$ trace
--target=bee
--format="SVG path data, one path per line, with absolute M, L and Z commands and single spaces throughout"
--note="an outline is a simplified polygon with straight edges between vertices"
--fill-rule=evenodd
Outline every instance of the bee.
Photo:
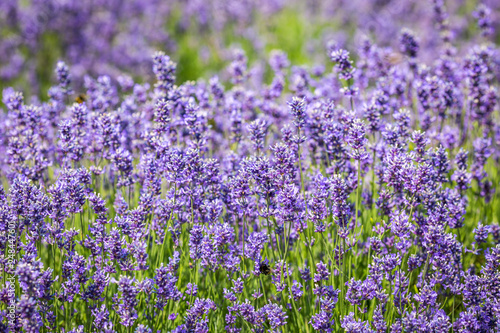
M 87 95 L 83 93 L 81 93 L 75 98 L 75 102 L 79 103 L 80 104 L 84 103 L 87 99 Z
M 404 60 L 404 55 L 398 52 L 391 52 L 393 53 L 385 54 L 384 56 L 384 60 L 392 65 L 397 65 L 403 62 Z
M 263 274 L 266 275 L 270 275 L 272 273 L 272 269 L 271 268 L 267 263 L 263 262 L 262 262 L 259 267 L 259 271 Z

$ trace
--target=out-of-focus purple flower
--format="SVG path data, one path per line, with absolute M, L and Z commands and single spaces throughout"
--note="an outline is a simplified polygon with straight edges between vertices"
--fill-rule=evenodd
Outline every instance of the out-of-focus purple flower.
M 408 29 L 403 29 L 400 34 L 400 46 L 401 52 L 411 58 L 415 58 L 417 55 L 419 48 L 419 44 L 417 41 L 415 36 L 414 36 L 413 32 Z
M 484 4 L 480 4 L 473 13 L 473 16 L 478 20 L 477 22 L 483 36 L 488 36 L 492 35 L 494 31 L 493 26 L 493 22 L 491 16 L 491 9 L 487 6 Z
M 280 50 L 272 50 L 269 57 L 269 64 L 274 72 L 280 73 L 281 72 L 285 69 L 290 66 L 290 63 L 287 57 L 286 53 Z
M 71 82 L 71 77 L 69 71 L 69 69 L 65 62 L 61 61 L 57 62 L 55 73 L 56 71 L 57 78 L 59 85 L 59 87 L 64 94 L 68 94 L 68 95 L 72 94 L 72 90 L 70 86 Z

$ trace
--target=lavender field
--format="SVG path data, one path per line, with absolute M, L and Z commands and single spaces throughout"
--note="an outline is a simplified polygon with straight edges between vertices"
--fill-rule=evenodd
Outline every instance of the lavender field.
M 468 0 L 293 0 L 171 0 L 6 0 L 0 2 L 0 253 L 0 332 L 179 333 L 203 332 L 488 333 L 500 332 L 500 105 L 500 2 Z

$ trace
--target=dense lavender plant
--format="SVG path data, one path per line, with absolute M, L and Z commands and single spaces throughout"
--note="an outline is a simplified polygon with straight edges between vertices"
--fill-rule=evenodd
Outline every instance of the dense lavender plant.
M 25 94 L 6 87 L 1 98 L 6 112 L 0 113 L 0 262 L 3 272 L 0 288 L 0 331 L 31 332 L 381 332 L 495 332 L 500 329 L 499 230 L 497 199 L 500 132 L 498 109 L 498 55 L 496 26 L 497 6 L 480 4 L 473 13 L 465 13 L 452 3 L 436 0 L 428 5 L 355 0 L 350 4 L 331 5 L 319 0 L 294 17 L 290 9 L 274 17 L 278 9 L 302 4 L 253 1 L 243 3 L 134 1 L 125 3 L 37 2 L 24 5 L 0 4 L 1 27 L 0 80 L 27 88 Z M 333 12 L 344 16 L 342 29 L 327 35 L 327 55 L 334 68 L 329 70 L 317 36 L 324 31 L 321 22 L 337 22 Z M 51 64 L 46 48 L 60 49 L 63 60 L 50 65 L 53 87 L 47 87 L 38 63 Z M 290 17 L 311 22 L 295 29 Z M 238 44 L 226 45 L 228 30 Z M 160 45 L 169 52 L 152 52 L 152 45 Z M 255 22 L 265 22 L 267 29 L 256 29 Z M 275 31 L 294 38 L 273 38 Z

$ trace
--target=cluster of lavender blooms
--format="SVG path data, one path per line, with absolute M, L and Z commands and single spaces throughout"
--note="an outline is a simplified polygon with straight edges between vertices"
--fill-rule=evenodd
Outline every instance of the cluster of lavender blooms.
M 15 82 L 19 76 L 24 75 L 35 92 L 40 89 L 40 73 L 52 57 L 50 53 L 60 53 L 72 66 L 72 70 L 76 77 L 81 77 L 85 74 L 106 74 L 114 77 L 125 71 L 135 75 L 148 76 L 151 65 L 150 56 L 159 46 L 174 52 L 179 46 L 173 33 L 187 31 L 193 26 L 198 31 L 220 31 L 230 25 L 236 25 L 239 30 L 244 31 L 254 21 L 248 13 L 259 9 L 259 14 L 266 17 L 281 11 L 285 4 L 279 0 L 270 0 L 244 1 L 234 4 L 230 1 L 201 1 L 197 0 L 181 1 L 135 0 L 129 1 L 105 1 L 51 0 L 35 1 L 3 0 L 0 4 L 0 32 L 3 38 L 0 42 L 0 80 Z M 32 61 L 42 53 L 49 53 L 42 62 Z M 173 25 L 174 21 L 176 28 L 166 29 L 165 25 Z M 216 33 L 212 35 L 221 40 Z
M 2 278 L 0 285 L 0 332 L 198 332 L 437 332 L 500 332 L 500 232 L 497 188 L 500 162 L 500 118 L 498 100 L 498 50 L 490 38 L 495 35 L 492 9 L 482 4 L 470 15 L 479 29 L 469 49 L 456 42 L 443 1 L 435 0 L 432 6 L 439 43 L 422 48 L 419 34 L 402 27 L 394 49 L 377 45 L 377 40 L 363 39 L 358 48 L 347 51 L 336 42 L 326 43 L 330 63 L 310 67 L 294 65 L 283 51 L 273 50 L 267 58 L 271 79 L 266 83 L 242 50 L 236 49 L 226 69 L 218 75 L 182 83 L 176 81 L 177 64 L 163 52 L 154 53 L 151 62 L 155 83 L 138 83 L 128 76 L 83 77 L 86 98 L 73 103 L 77 94 L 70 66 L 61 60 L 53 71 L 57 84 L 49 89 L 47 102 L 25 99 L 23 93 L 12 88 L 3 89 L 2 101 L 6 112 L 0 114 L 0 170 L 4 187 L 0 191 L 0 234 Z M 15 246 L 15 265 L 8 264 L 8 247 Z M 8 305 L 15 302 L 15 319 L 12 325 Z M 15 241 L 9 238 L 11 226 L 15 226 Z M 431 62 L 423 61 L 431 54 L 437 57 Z M 6 275 L 16 276 L 14 287 Z
M 106 1 L 50 0 L 3 0 L 0 5 L 0 86 L 21 85 L 33 95 L 45 94 L 50 66 L 55 63 L 58 57 L 65 59 L 74 75 L 76 86 L 81 87 L 83 75 L 108 75 L 114 79 L 125 72 L 134 77 L 150 81 L 151 55 L 157 49 L 165 50 L 178 59 L 178 51 L 186 47 L 184 43 L 198 45 L 198 49 L 189 45 L 190 59 L 199 59 L 206 67 L 210 67 L 210 61 L 221 58 L 226 59 L 230 56 L 230 47 L 234 42 L 247 44 L 259 58 L 263 58 L 269 45 L 276 45 L 275 41 L 292 35 L 293 49 L 300 48 L 313 62 L 318 60 L 318 50 L 324 42 L 332 38 L 342 45 L 354 40 L 358 41 L 368 35 L 375 36 L 381 46 L 391 45 L 403 25 L 410 24 L 413 29 L 420 32 L 420 42 L 427 50 L 419 59 L 431 61 L 440 55 L 436 44 L 443 39 L 448 41 L 459 40 L 465 48 L 472 47 L 471 40 L 460 38 L 474 33 L 471 28 L 473 20 L 484 36 L 495 38 L 496 13 L 500 8 L 500 3 L 495 0 L 482 0 L 486 5 L 478 6 L 471 16 L 463 16 L 463 2 L 451 1 L 436 0 L 416 1 L 395 1 L 352 0 L 348 2 L 309 0 L 247 0 L 243 1 L 199 0 L 171 0 L 167 1 L 149 0 Z M 317 38 L 301 38 L 307 27 L 302 27 L 298 36 L 295 32 L 275 33 L 277 26 L 289 24 L 283 17 L 293 11 L 302 13 L 296 20 L 304 26 L 317 24 L 326 28 L 315 29 Z M 434 23 L 440 28 L 435 30 Z

